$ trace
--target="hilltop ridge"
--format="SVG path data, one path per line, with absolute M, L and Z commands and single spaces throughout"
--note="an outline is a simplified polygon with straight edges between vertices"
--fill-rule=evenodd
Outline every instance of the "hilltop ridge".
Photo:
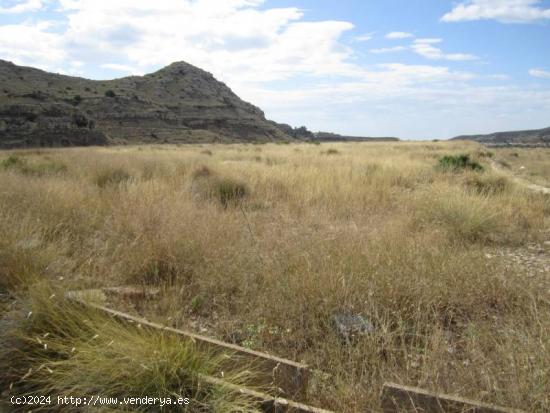
M 541 129 L 516 131 L 498 132 L 490 134 L 478 135 L 463 135 L 452 138 L 452 140 L 471 140 L 485 144 L 489 146 L 550 146 L 550 127 Z
M 209 73 L 185 62 L 175 62 L 153 73 L 142 76 L 132 76 L 111 80 L 94 80 L 51 73 L 29 67 L 19 66 L 0 59 L 0 147 L 97 145 L 131 143 L 155 143 L 253 141 L 261 142 L 293 139 L 277 123 L 267 120 L 261 109 L 239 98 L 232 90 Z

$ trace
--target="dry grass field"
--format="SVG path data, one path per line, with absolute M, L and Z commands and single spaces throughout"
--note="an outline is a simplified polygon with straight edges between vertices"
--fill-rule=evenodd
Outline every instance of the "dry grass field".
M 445 142 L 437 143 L 377 143 L 159 146 L 7 151 L 0 153 L 0 289 L 33 308 L 34 313 L 11 329 L 27 344 L 17 351 L 0 341 L 0 369 L 10 372 L 0 384 L 6 389 L 14 381 L 11 392 L 55 392 L 74 387 L 75 372 L 96 377 L 96 383 L 79 381 L 79 391 L 102 391 L 115 383 L 126 383 L 110 391 L 147 394 L 146 383 L 170 380 L 162 368 L 144 377 L 132 370 L 133 381 L 108 365 L 152 357 L 148 348 L 161 348 L 165 358 L 191 363 L 199 371 L 208 371 L 208 361 L 187 361 L 195 356 L 170 348 L 177 344 L 151 344 L 156 338 L 126 334 L 119 349 L 104 351 L 80 337 L 95 330 L 80 331 L 70 309 L 53 305 L 66 290 L 135 284 L 159 287 L 162 292 L 155 299 L 125 307 L 148 318 L 305 363 L 332 376 L 314 379 L 307 402 L 342 412 L 380 411 L 380 390 L 384 381 L 398 382 L 534 412 L 550 411 L 550 275 L 544 270 L 529 278 L 523 265 L 493 252 L 537 245 L 543 258 L 550 256 L 550 196 L 530 191 L 490 167 L 487 150 L 476 143 Z M 374 330 L 349 342 L 342 340 L 333 324 L 333 316 L 340 313 L 361 314 L 372 323 Z M 466 153 L 484 169 L 438 167 L 441 157 Z M 217 396 L 209 411 L 230 412 L 243 401 L 232 395 Z M 65 356 L 63 364 L 40 349 L 53 338 Z M 542 154 L 534 167 L 539 175 L 548 177 L 549 159 Z M 538 152 L 521 150 L 518 160 L 539 157 Z M 14 303 L 5 299 L 3 319 L 9 319 Z M 58 374 L 33 374 L 42 364 Z M 87 359 L 77 349 L 73 360 L 70 349 L 87 345 Z M 52 330 L 65 331 L 62 335 L 47 336 Z M 496 157 L 516 157 L 498 152 Z M 40 333 L 40 347 L 33 342 Z
M 508 169 L 514 173 L 536 184 L 542 185 L 550 187 L 550 148 L 525 149 L 517 148 L 500 148 L 493 150 L 497 159 L 502 167 Z

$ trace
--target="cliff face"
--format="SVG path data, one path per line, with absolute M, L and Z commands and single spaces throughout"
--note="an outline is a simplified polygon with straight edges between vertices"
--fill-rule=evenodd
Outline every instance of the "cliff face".
M 190 142 L 267 141 L 291 139 L 278 125 L 267 120 L 260 109 L 242 100 L 224 84 L 218 81 L 210 74 L 184 62 L 174 63 L 152 74 L 105 81 L 96 81 L 45 72 L 34 68 L 22 67 L 0 60 L 0 147 L 98 145 L 113 143 Z

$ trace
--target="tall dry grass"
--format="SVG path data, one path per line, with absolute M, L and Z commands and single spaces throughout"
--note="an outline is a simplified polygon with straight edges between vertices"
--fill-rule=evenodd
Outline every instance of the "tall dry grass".
M 0 229 L 4 235 L 0 252 L 5 289 L 22 290 L 33 277 L 46 278 L 58 288 L 68 289 L 137 283 L 159 286 L 163 290 L 160 298 L 126 307 L 155 320 L 197 330 L 231 342 L 305 362 L 332 375 L 313 379 L 309 402 L 342 411 L 378 410 L 382 382 L 391 380 L 533 411 L 550 409 L 550 323 L 547 281 L 523 277 L 521 268 L 498 259 L 487 260 L 484 249 L 511 248 L 548 239 L 550 198 L 524 189 L 486 167 L 484 172 L 437 169 L 439 158 L 451 154 L 471 153 L 472 159 L 488 166 L 476 143 L 379 143 L 375 144 L 175 146 L 50 150 L 39 153 L 19 151 L 15 154 L 29 164 L 42 164 L 45 158 L 66 168 L 53 174 L 27 174 L 10 167 L 0 171 Z M 332 315 L 341 312 L 362 313 L 375 326 L 374 332 L 348 345 L 342 340 L 332 324 Z
M 45 282 L 37 281 L 24 299 L 26 311 L 13 312 L 3 318 L 3 334 L 0 351 L 1 384 L 13 394 L 50 398 L 49 402 L 35 407 L 47 411 L 82 411 L 88 403 L 98 409 L 127 411 L 126 400 L 130 398 L 161 398 L 166 410 L 177 412 L 258 413 L 253 400 L 235 389 L 205 382 L 204 376 L 223 377 L 228 382 L 240 386 L 253 373 L 228 367 L 225 356 L 206 353 L 196 348 L 195 344 L 170 335 L 122 324 L 98 311 L 80 306 L 59 295 Z M 136 411 L 158 410 L 161 401 L 152 404 L 130 405 L 130 409 Z M 58 403 L 58 398 L 79 398 L 81 404 Z M 9 411 L 29 411 L 29 405 L 10 405 Z

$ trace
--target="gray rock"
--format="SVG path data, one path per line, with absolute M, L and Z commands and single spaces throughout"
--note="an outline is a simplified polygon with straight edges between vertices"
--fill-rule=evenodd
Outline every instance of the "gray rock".
M 332 319 L 338 334 L 345 342 L 349 343 L 354 339 L 374 332 L 374 326 L 368 319 L 361 315 L 347 312 L 343 313 L 338 313 L 333 315 Z

